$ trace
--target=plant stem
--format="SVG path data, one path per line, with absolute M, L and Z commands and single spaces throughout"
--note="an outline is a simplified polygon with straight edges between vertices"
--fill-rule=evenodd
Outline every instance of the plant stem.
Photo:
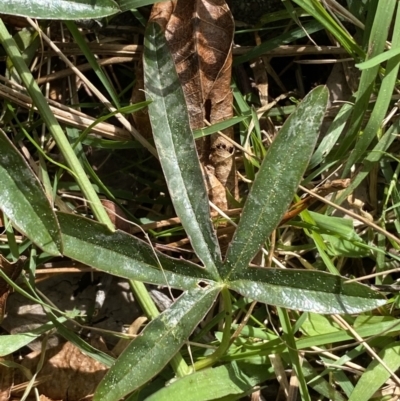
M 230 293 L 228 288 L 224 287 L 221 292 L 222 298 L 225 314 L 225 320 L 222 339 L 220 345 L 214 353 L 204 359 L 199 361 L 194 364 L 194 372 L 211 366 L 219 360 L 224 354 L 230 346 L 231 329 L 232 321 L 232 306 Z
M 301 365 L 301 363 L 297 349 L 296 342 L 294 338 L 293 330 L 287 310 L 285 308 L 277 307 L 278 314 L 280 321 L 284 334 L 283 336 L 286 343 L 287 343 L 289 355 L 292 365 L 292 367 L 297 377 L 299 384 L 299 388 L 301 396 L 303 401 L 311 401 L 306 382 Z
M 3 218 L 4 225 L 7 238 L 10 252 L 9 257 L 13 260 L 11 261 L 15 262 L 18 260 L 19 256 L 19 252 L 18 245 L 16 241 L 13 228 L 6 214 L 3 214 L 2 218 Z

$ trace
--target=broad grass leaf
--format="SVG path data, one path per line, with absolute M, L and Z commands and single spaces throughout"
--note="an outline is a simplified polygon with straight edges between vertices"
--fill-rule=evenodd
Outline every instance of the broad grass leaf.
M 333 216 L 329 216 L 318 213 L 312 211 L 308 211 L 308 212 L 312 218 L 322 234 L 336 235 L 341 238 L 351 241 L 355 241 L 362 242 L 362 238 L 355 232 L 352 220 Z
M 94 397 L 94 401 L 115 401 L 128 394 L 146 383 L 159 373 L 179 350 L 212 305 L 220 290 L 219 286 L 210 285 L 204 288 L 194 288 L 184 293 L 172 306 L 149 323 L 144 330 L 127 348 L 121 355 L 99 386 Z
M 367 370 L 363 373 L 349 399 L 349 401 L 363 401 L 368 400 L 373 396 L 375 392 L 379 390 L 390 377 L 390 373 L 384 368 L 380 362 L 374 360 L 367 368 Z M 396 371 L 400 366 L 400 342 L 393 342 L 380 351 L 378 355 L 392 371 Z
M 10 220 L 15 228 L 20 232 L 25 235 L 40 248 L 51 255 L 60 255 L 62 248 L 60 229 L 56 217 L 48 199 L 45 194 L 39 181 L 30 168 L 25 160 L 7 137 L 4 132 L 0 130 L 0 208 L 3 212 Z
M 32 0 L 28 1 L 20 0 L 13 0 L 12 2 L 8 1 L 1 1 L 1 13 L 41 19 L 53 19 L 68 20 L 100 18 L 118 13 L 120 9 L 116 1 L 110 0 L 96 0 L 95 2 L 88 0 L 59 0 L 55 1 L 41 0 Z
M 207 195 L 190 124 L 184 96 L 171 54 L 160 26 L 156 23 L 149 23 L 146 32 L 144 47 L 144 75 L 146 98 L 153 101 L 149 106 L 149 114 L 160 162 L 164 173 L 175 210 L 187 234 L 196 253 L 206 268 L 210 270 L 215 278 L 219 277 L 215 266 L 221 262 L 219 245 L 211 222 Z
M 292 309 L 325 314 L 345 313 L 351 314 L 373 309 L 385 304 L 386 300 L 382 295 L 366 286 L 355 282 L 346 283 L 347 279 L 339 276 L 317 271 L 290 269 L 275 269 L 249 268 L 230 277 L 229 287 L 242 295 L 264 303 Z
M 397 319 L 387 316 L 367 316 L 359 315 L 363 318 L 361 324 L 357 326 L 357 320 L 354 324 L 354 327 L 359 335 L 364 338 L 369 337 L 380 337 L 383 332 L 385 336 L 398 336 L 400 332 L 400 323 Z M 337 332 L 328 333 L 307 337 L 303 337 L 298 340 L 296 344 L 298 349 L 305 349 L 310 347 L 330 344 L 334 344 L 345 341 L 354 340 L 354 338 L 351 334 L 344 330 L 341 330 Z
M 355 65 L 358 69 L 362 70 L 374 67 L 386 61 L 399 55 L 400 53 L 400 48 L 395 48 L 397 49 L 391 49 L 363 62 Z
M 215 368 L 202 370 L 178 380 L 150 396 L 146 398 L 146 401 L 209 401 L 222 398 L 223 397 L 244 395 L 248 392 L 256 385 L 273 376 L 274 372 L 270 365 L 263 366 L 242 362 L 234 362 Z
M 228 249 L 222 276 L 227 277 L 235 271 L 246 269 L 252 259 L 265 241 L 278 224 L 290 203 L 298 186 L 312 154 L 318 136 L 321 123 L 326 109 L 328 98 L 328 90 L 324 87 L 320 86 L 311 91 L 287 120 L 281 129 L 270 148 L 254 181 L 243 210 L 241 218 L 233 239 Z
M 351 114 L 353 105 L 348 104 L 344 104 L 340 109 L 334 120 L 330 125 L 328 129 L 314 153 L 311 159 L 309 164 L 308 169 L 312 169 L 314 168 L 324 161 L 336 144 L 338 139 L 342 133 Z
M 361 258 L 370 255 L 370 250 L 366 244 L 349 241 L 345 239 L 334 236 L 322 234 L 321 236 L 326 244 L 327 248 L 325 252 L 331 256 L 354 258 Z
M 156 251 L 148 244 L 126 233 L 119 230 L 112 232 L 104 225 L 82 217 L 70 214 L 58 213 L 64 244 L 64 255 L 114 275 L 144 282 L 170 286 L 175 288 L 186 289 L 195 287 L 199 281 L 207 282 L 207 272 L 202 268 L 189 262 L 168 257 Z
M 367 256 L 370 252 L 369 246 L 365 244 L 362 238 L 358 236 L 354 229 L 352 220 L 331 216 L 321 214 L 310 211 L 308 212 L 317 226 L 309 228 L 313 231 L 315 230 L 320 233 L 326 246 L 326 252 L 330 255 L 357 258 Z
M 307 360 L 303 360 L 302 364 L 302 368 L 303 374 L 308 386 L 323 396 L 329 399 L 337 401 L 346 401 L 346 399 L 339 391 L 335 389 L 334 385 L 320 375 L 320 372 L 315 369 Z
M 314 313 L 308 313 L 305 321 L 301 326 L 301 331 L 308 336 L 313 336 L 328 333 L 340 332 L 340 328 L 334 325 L 329 317 L 320 314 Z

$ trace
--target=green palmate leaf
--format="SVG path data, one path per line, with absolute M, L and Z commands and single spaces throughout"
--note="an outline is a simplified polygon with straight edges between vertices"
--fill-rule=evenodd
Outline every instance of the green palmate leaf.
M 146 97 L 153 102 L 149 105 L 149 114 L 156 146 L 174 207 L 197 255 L 206 267 L 212 273 L 214 278 L 219 278 L 215 265 L 220 263 L 221 257 L 219 246 L 211 222 L 207 196 L 192 132 L 190 127 L 188 114 L 183 92 L 175 67 L 174 63 L 161 28 L 157 23 L 151 23 L 147 26 L 144 47 L 144 76 Z
M 271 269 L 249 268 L 245 271 L 236 273 L 230 277 L 229 287 L 246 297 L 265 303 L 287 308 L 326 314 L 343 313 L 351 314 L 373 309 L 386 303 L 384 297 L 377 292 L 364 285 L 353 282 L 347 284 L 345 278 L 318 271 L 310 271 L 290 269 Z
M 224 269 L 224 275 L 227 276 L 237 270 L 245 269 L 281 219 L 292 199 L 309 161 L 317 139 L 320 127 L 325 111 L 328 99 L 328 90 L 324 87 L 316 87 L 303 101 L 287 120 L 281 129 L 270 148 L 255 179 L 243 210 L 242 216 L 234 237 L 228 249 Z
M 202 268 L 187 261 L 174 259 L 157 252 L 148 244 L 122 231 L 110 232 L 106 226 L 85 218 L 70 214 L 58 213 L 58 218 L 60 223 L 64 245 L 64 255 L 114 275 L 140 281 L 183 289 L 193 288 L 201 281 L 207 282 L 207 272 Z
M 191 375 L 178 380 L 147 398 L 146 401 L 203 401 L 214 400 L 230 396 L 240 396 L 250 391 L 254 386 L 271 377 L 274 373 L 271 366 L 263 366 L 240 362 L 239 363 L 233 362 L 233 363 L 215 368 L 202 370 Z
M 133 341 L 118 359 L 97 389 L 94 400 L 101 401 L 112 401 L 117 400 L 143 385 L 155 376 L 171 359 L 179 350 L 212 305 L 221 287 L 210 285 L 204 288 L 198 288 L 192 289 L 185 293 L 168 309 L 148 324 L 142 334 Z
M 13 0 L 12 2 L 8 1 L 1 1 L 1 12 L 5 14 L 17 15 L 34 18 L 43 19 L 62 19 L 67 20 L 99 18 L 114 14 L 120 11 L 118 4 L 112 0 L 98 0 L 94 1 L 88 0 L 59 0 L 55 1 L 41 0 L 32 0 L 28 1 L 20 0 Z
M 374 360 L 368 367 L 359 380 L 348 401 L 362 401 L 369 400 L 377 390 L 379 390 L 384 383 L 390 378 L 390 373 L 384 368 L 380 362 Z M 379 354 L 381 358 L 392 371 L 396 371 L 400 366 L 400 342 L 393 342 L 382 350 Z
M 3 212 L 9 218 L 16 229 L 28 237 L 38 246 L 46 252 L 52 255 L 60 255 L 60 251 L 62 246 L 60 230 L 56 217 L 50 204 L 38 180 L 26 162 L 4 133 L 0 129 L 0 208 Z

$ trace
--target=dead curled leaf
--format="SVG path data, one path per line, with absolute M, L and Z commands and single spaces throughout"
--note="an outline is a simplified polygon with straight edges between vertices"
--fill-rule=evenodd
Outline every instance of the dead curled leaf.
M 37 386 L 40 394 L 54 400 L 66 400 L 70 401 L 89 400 L 88 396 L 94 393 L 95 389 L 104 376 L 108 369 L 106 366 L 84 354 L 72 343 L 68 342 L 47 351 L 46 352 L 45 361 L 41 370 L 37 378 L 39 383 Z M 36 371 L 39 362 L 40 352 L 33 352 L 22 361 L 22 365 L 29 369 L 32 373 Z M 16 380 L 24 381 L 27 379 L 16 376 Z
M 102 199 L 101 202 L 105 209 L 109 217 L 115 228 L 129 233 L 131 228 L 129 222 L 125 213 L 121 207 L 113 201 L 105 199 Z
M 232 15 L 224 0 L 198 0 L 192 1 L 177 0 L 157 3 L 153 6 L 150 21 L 158 23 L 163 29 L 182 85 L 188 109 L 192 129 L 197 129 L 203 127 L 206 120 L 212 124 L 231 118 L 233 114 L 232 104 L 233 98 L 230 88 L 232 60 L 232 44 L 234 32 L 234 23 Z M 222 203 L 216 206 L 226 209 L 226 202 L 225 186 L 235 198 L 237 194 L 237 183 L 234 159 L 234 147 L 227 139 L 217 134 L 199 139 L 197 145 L 200 160 L 204 168 L 211 164 L 215 176 L 223 186 L 213 185 L 209 188 L 210 197 L 216 199 L 224 199 Z M 223 131 L 226 136 L 233 139 L 233 128 Z M 208 169 L 206 176 L 210 174 Z

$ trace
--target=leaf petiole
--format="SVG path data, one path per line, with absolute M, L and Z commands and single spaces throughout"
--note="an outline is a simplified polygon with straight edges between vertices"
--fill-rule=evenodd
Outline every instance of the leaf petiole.
M 193 370 L 196 371 L 210 367 L 218 361 L 224 354 L 228 349 L 230 345 L 231 332 L 232 320 L 232 306 L 231 297 L 228 287 L 223 287 L 221 291 L 223 305 L 225 313 L 225 321 L 221 343 L 214 353 L 206 358 L 199 361 L 194 364 Z

